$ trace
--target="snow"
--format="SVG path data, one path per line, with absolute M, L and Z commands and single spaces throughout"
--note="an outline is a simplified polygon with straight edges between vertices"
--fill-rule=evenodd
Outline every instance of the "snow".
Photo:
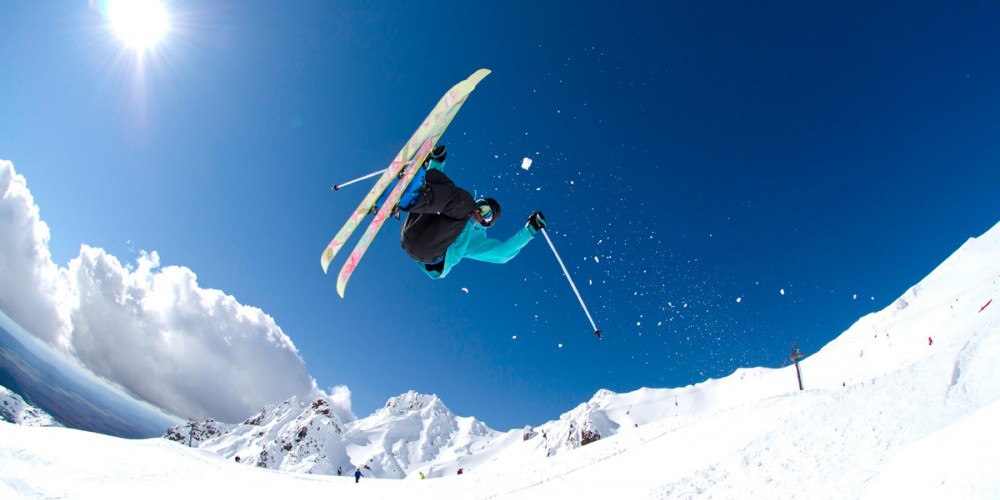
M 521 167 L 523 170 L 528 171 L 531 167 L 532 163 L 532 159 L 527 157 L 526 157 L 522 159 Z
M 192 449 L 166 439 L 126 440 L 66 428 L 0 425 L 0 498 L 161 498 L 196 497 L 257 498 L 309 496 L 363 498 L 819 498 L 1000 498 L 1000 425 L 1000 307 L 983 307 L 1000 294 L 1000 223 L 987 234 L 969 242 L 886 309 L 863 317 L 829 344 L 799 361 L 805 390 L 799 392 L 795 367 L 741 369 L 726 377 L 674 389 L 645 388 L 622 394 L 604 390 L 554 421 L 532 428 L 497 434 L 470 417 L 454 417 L 436 397 L 410 393 L 391 400 L 363 425 L 343 432 L 356 440 L 345 452 L 353 459 L 382 451 L 375 464 L 435 463 L 437 477 L 420 480 L 416 470 L 407 470 L 403 479 L 377 479 L 388 471 L 368 472 L 358 485 L 346 470 L 344 477 L 267 470 L 203 448 Z M 263 412 L 291 428 L 313 426 L 317 423 L 281 406 Z M 583 446 L 580 438 L 597 433 L 602 437 Z M 445 439 L 451 444 L 432 449 L 428 445 Z M 415 432 L 396 439 L 407 425 Z
M 899 450 L 889 461 L 866 494 L 869 498 L 885 498 L 892 496 L 907 498 L 918 498 L 926 496 L 926 492 L 933 491 L 940 498 L 996 498 L 1000 487 L 996 454 L 1000 447 L 1000 432 L 985 430 L 996 427 L 996 422 L 1000 422 L 1000 401 L 995 401 L 981 410 L 959 420 L 950 426 L 921 438 Z
M 45 411 L 28 404 L 17 394 L 0 385 L 0 420 L 14 424 L 29 426 L 62 426 L 54 418 Z

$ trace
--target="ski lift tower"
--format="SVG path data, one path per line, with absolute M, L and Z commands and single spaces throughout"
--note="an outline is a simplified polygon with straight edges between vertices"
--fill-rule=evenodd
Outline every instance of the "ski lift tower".
M 795 365 L 798 380 L 799 390 L 802 391 L 803 387 L 800 369 L 798 361 L 805 356 L 797 347 L 797 343 L 791 347 L 791 355 L 790 359 Z

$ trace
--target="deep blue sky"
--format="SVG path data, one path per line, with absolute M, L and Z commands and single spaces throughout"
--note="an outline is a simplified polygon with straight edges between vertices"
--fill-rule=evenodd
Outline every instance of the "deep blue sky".
M 270 314 L 295 343 L 321 388 L 345 383 L 352 389 L 355 413 L 364 416 L 406 389 L 438 394 L 458 415 L 474 415 L 501 430 L 554 419 L 602 388 L 616 391 L 689 385 L 746 366 L 783 366 L 792 342 L 813 353 L 866 313 L 884 308 L 963 243 L 994 225 L 1000 214 L 1000 7 L 994 2 L 752 2 L 649 2 L 613 7 L 606 2 L 469 2 L 169 1 L 173 30 L 140 64 L 109 35 L 107 24 L 85 0 L 0 3 L 0 155 L 23 173 L 52 233 L 53 260 L 64 266 L 84 242 L 131 261 L 139 250 L 158 251 L 164 264 L 190 267 L 203 287 L 218 288 Z M 556 244 L 606 338 L 599 343 L 542 237 L 505 267 L 463 261 L 445 281 L 430 281 L 410 263 L 398 244 L 399 222 L 390 221 L 356 272 L 343 301 L 317 262 L 324 247 L 366 191 L 361 184 L 333 193 L 332 185 L 386 166 L 443 92 L 478 68 L 492 68 L 441 141 L 450 147 L 447 170 L 460 186 L 500 199 L 505 213 L 491 234 L 505 239 L 535 210 L 545 211 Z M 519 169 L 523 156 L 535 161 L 530 171 Z

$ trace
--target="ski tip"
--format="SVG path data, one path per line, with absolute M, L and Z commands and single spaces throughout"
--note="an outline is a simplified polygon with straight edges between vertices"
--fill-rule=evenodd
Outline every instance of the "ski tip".
M 490 69 L 482 68 L 473 73 L 465 82 L 471 83 L 474 87 L 482 80 L 492 72 Z
M 342 273 L 342 275 L 338 277 L 336 288 L 339 297 L 343 299 L 345 296 L 345 291 L 347 282 Z M 343 274 L 343 269 L 342 272 Z

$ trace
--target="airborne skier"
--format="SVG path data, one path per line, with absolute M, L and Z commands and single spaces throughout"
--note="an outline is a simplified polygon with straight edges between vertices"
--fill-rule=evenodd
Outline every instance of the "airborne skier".
M 530 216 L 525 226 L 505 241 L 489 238 L 485 231 L 500 218 L 501 211 L 499 203 L 493 198 L 474 199 L 469 192 L 457 186 L 443 171 L 447 151 L 444 145 L 438 145 L 400 198 L 399 209 L 408 213 L 401 231 L 401 245 L 407 253 L 429 277 L 436 279 L 445 277 L 461 259 L 466 258 L 502 265 L 515 257 L 545 225 L 543 214 L 538 210 Z
M 487 69 L 480 69 L 451 88 L 439 101 L 387 169 L 343 184 L 347 185 L 377 175 L 379 179 L 321 255 L 320 262 L 324 272 L 366 215 L 373 212 L 375 216 L 341 269 L 337 282 L 337 292 L 343 298 L 347 283 L 375 236 L 391 213 L 401 210 L 409 212 L 401 232 L 401 243 L 407 253 L 428 276 L 435 279 L 444 278 L 462 258 L 501 264 L 513 259 L 539 231 L 543 234 L 593 327 L 595 336 L 602 337 L 569 273 L 544 229 L 546 224 L 542 212 L 535 211 L 524 227 L 505 241 L 488 238 L 485 231 L 500 218 L 500 204 L 493 198 L 473 199 L 469 192 L 456 186 L 442 171 L 446 154 L 444 146 L 434 146 L 477 84 L 491 72 Z M 334 189 L 339 190 L 342 185 L 335 185 Z

